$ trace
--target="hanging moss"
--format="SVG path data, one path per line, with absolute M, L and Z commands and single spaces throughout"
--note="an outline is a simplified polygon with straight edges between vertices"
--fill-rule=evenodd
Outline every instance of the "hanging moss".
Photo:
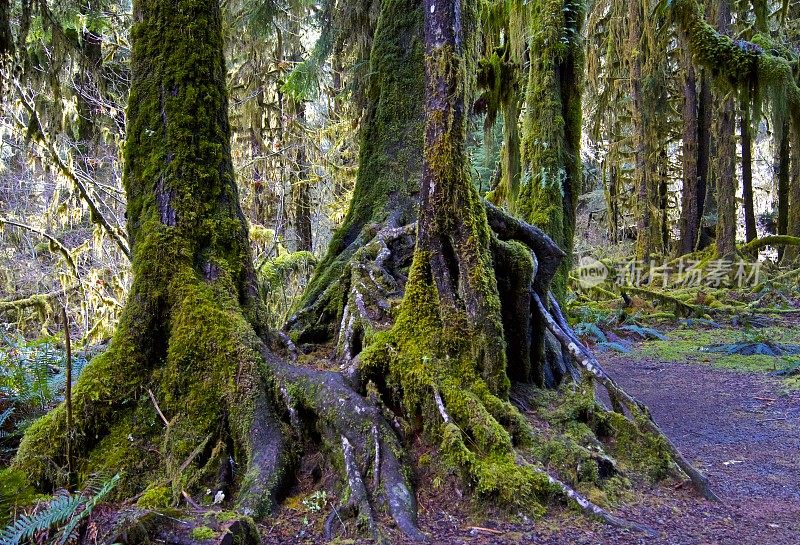
M 788 51 L 778 49 L 765 34 L 755 35 L 753 41 L 735 40 L 718 32 L 704 20 L 703 11 L 697 0 L 674 0 L 672 7 L 676 22 L 687 35 L 690 47 L 696 61 L 708 70 L 718 80 L 735 89 L 751 89 L 759 96 L 771 96 L 777 107 L 790 111 L 794 119 L 800 119 L 800 90 L 792 70 L 792 62 L 796 62 L 797 56 Z
M 580 188 L 581 170 L 579 153 L 582 117 L 581 99 L 584 56 L 581 35 L 584 18 L 584 7 L 581 1 L 561 0 L 549 0 L 530 4 L 530 41 L 531 60 L 525 88 L 525 112 L 522 129 L 522 153 L 523 171 L 521 189 L 512 208 L 525 220 L 542 228 L 568 254 L 553 284 L 554 293 L 561 295 L 565 292 L 567 275 L 570 268 L 575 226 L 575 209 Z

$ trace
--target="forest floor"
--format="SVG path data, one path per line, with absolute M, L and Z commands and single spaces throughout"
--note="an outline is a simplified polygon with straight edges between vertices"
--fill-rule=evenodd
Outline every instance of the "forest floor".
M 657 531 L 657 538 L 613 528 L 589 520 L 567 508 L 553 508 L 542 520 L 499 521 L 487 512 L 481 513 L 461 502 L 459 489 L 445 486 L 437 492 L 421 494 L 419 510 L 421 528 L 438 544 L 540 543 L 550 545 L 615 545 L 619 544 L 724 545 L 800 545 L 800 390 L 791 384 L 769 376 L 763 367 L 769 360 L 759 356 L 744 368 L 762 366 L 761 372 L 742 369 L 743 365 L 731 365 L 728 357 L 715 358 L 699 351 L 698 339 L 688 340 L 688 333 L 677 330 L 667 334 L 676 340 L 636 342 L 628 354 L 601 352 L 598 357 L 610 374 L 627 390 L 649 406 L 657 422 L 690 461 L 707 474 L 722 503 L 707 502 L 680 481 L 670 480 L 654 485 L 636 485 L 631 495 L 611 512 L 627 519 L 645 524 Z M 316 543 L 320 536 L 313 518 L 295 509 L 294 524 L 265 528 L 263 543 Z M 699 332 L 701 342 L 738 335 L 737 330 L 727 328 L 710 332 Z M 794 341 L 797 324 L 782 323 L 779 329 Z M 357 542 L 339 539 L 340 544 Z

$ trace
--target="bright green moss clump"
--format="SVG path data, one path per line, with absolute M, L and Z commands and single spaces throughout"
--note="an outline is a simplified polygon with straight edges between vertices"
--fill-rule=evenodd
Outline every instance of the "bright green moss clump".
M 142 495 L 137 502 L 137 506 L 149 509 L 157 509 L 169 507 L 172 502 L 171 490 L 167 487 L 163 486 L 156 486 L 146 490 Z
M 219 534 L 209 527 L 205 526 L 200 526 L 192 529 L 191 535 L 193 539 L 201 541 L 205 541 L 213 539 Z

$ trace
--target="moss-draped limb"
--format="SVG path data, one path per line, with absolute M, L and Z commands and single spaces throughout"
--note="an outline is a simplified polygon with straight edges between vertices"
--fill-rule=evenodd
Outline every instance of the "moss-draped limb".
M 800 237 L 785 235 L 770 235 L 754 240 L 739 247 L 739 251 L 744 254 L 748 254 L 761 249 L 767 246 L 800 246 Z
M 582 76 L 584 59 L 583 46 L 580 38 L 585 16 L 583 3 L 579 1 L 549 0 L 530 4 L 529 25 L 531 60 L 525 88 L 525 111 L 522 128 L 522 148 L 523 174 L 521 187 L 513 208 L 527 222 L 542 228 L 567 253 L 553 287 L 556 293 L 564 294 L 568 272 L 571 265 L 577 196 L 580 191 L 581 167 L 579 154 L 582 116 L 581 109 Z
M 748 89 L 754 91 L 755 96 L 766 96 L 770 94 L 777 106 L 785 107 L 797 123 L 800 118 L 800 89 L 792 69 L 792 63 L 797 61 L 796 55 L 788 51 L 772 47 L 769 38 L 763 35 L 756 35 L 752 41 L 735 40 L 718 32 L 705 21 L 702 8 L 698 0 L 673 0 L 672 11 L 676 22 L 687 37 L 690 48 L 696 61 L 710 72 L 713 77 L 735 89 Z

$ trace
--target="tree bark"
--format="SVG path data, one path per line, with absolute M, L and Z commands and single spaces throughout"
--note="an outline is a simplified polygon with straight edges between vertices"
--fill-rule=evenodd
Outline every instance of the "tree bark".
M 736 255 L 736 231 L 738 223 L 736 212 L 736 204 L 737 184 L 735 163 L 736 159 L 735 128 L 735 111 L 733 97 L 723 98 L 719 97 L 717 106 L 716 173 L 717 219 L 716 253 L 717 257 L 731 259 Z M 717 27 L 720 33 L 727 34 L 730 30 L 731 11 L 726 0 L 718 0 L 717 7 Z
M 745 224 L 746 242 L 749 242 L 757 238 L 754 202 L 752 174 L 752 145 L 750 104 L 742 104 L 742 114 L 740 120 L 740 127 L 742 154 L 742 173 L 743 195 L 743 203 Z
M 787 234 L 796 237 L 800 237 L 800 128 L 796 123 L 792 123 L 792 133 L 790 155 L 789 206 L 788 230 Z M 797 260 L 800 253 L 800 248 L 785 245 L 783 259 L 788 262 L 792 262 Z
M 785 122 L 779 133 L 781 137 L 777 140 L 776 159 L 778 214 L 777 219 L 777 235 L 788 235 L 789 223 L 789 198 L 790 190 L 789 188 L 790 176 L 789 170 L 790 166 L 790 146 L 789 142 L 790 132 L 789 123 Z M 778 261 L 782 259 L 784 252 L 784 248 L 778 247 Z
M 683 130 L 683 146 L 682 151 L 683 173 L 683 186 L 681 202 L 680 229 L 680 240 L 679 251 L 681 255 L 691 254 L 696 249 L 700 228 L 701 211 L 700 186 L 701 179 L 699 169 L 699 131 L 697 85 L 695 70 L 685 35 L 679 33 L 680 43 L 683 50 L 682 65 L 684 75 Z
M 697 211 L 696 224 L 698 228 L 696 249 L 703 249 L 711 243 L 710 237 L 703 234 L 703 218 L 706 212 L 706 199 L 710 187 L 711 144 L 712 118 L 713 99 L 711 89 L 711 83 L 705 68 L 702 72 L 700 84 L 700 93 L 698 101 L 698 140 L 697 173 L 698 177 L 697 196 Z

